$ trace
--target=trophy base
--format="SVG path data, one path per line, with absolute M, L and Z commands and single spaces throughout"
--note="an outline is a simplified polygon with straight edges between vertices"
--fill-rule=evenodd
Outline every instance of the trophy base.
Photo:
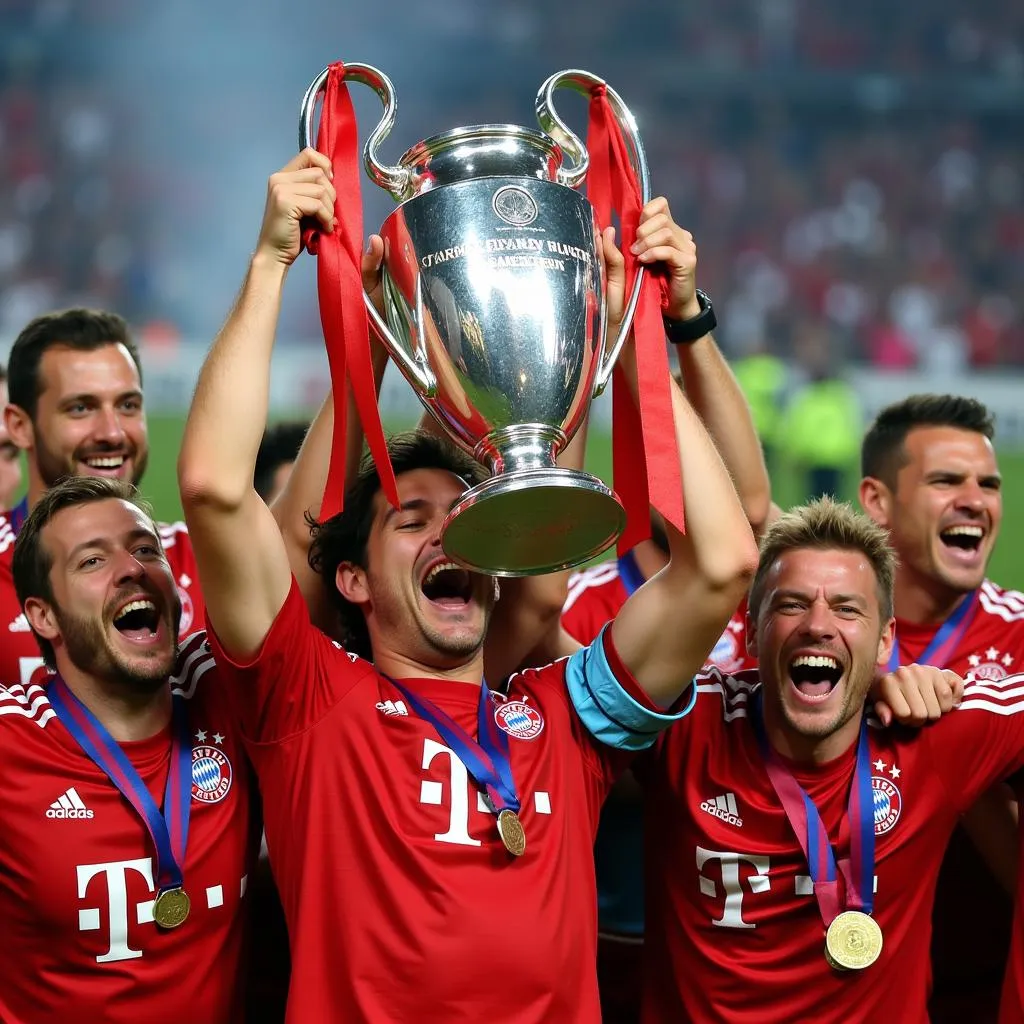
M 625 512 L 612 491 L 598 478 L 582 471 L 557 468 L 543 468 L 499 474 L 468 490 L 449 513 L 443 526 L 442 545 L 446 554 L 461 566 L 485 574 L 504 577 L 535 575 L 571 568 L 603 552 L 618 538 L 625 526 Z

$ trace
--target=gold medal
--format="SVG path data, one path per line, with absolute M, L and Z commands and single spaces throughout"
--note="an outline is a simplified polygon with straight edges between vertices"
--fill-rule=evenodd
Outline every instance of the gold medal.
M 881 929 L 873 917 L 860 911 L 853 910 L 840 913 L 829 925 L 826 936 L 826 959 L 832 967 L 838 970 L 858 970 L 870 967 L 878 958 L 883 948 L 883 937 Z
M 507 808 L 500 811 L 497 817 L 497 826 L 499 835 L 503 844 L 510 854 L 518 857 L 524 854 L 526 847 L 526 836 L 520 819 L 516 812 Z
M 181 886 L 161 891 L 154 901 L 153 910 L 153 916 L 156 923 L 164 929 L 172 929 L 181 925 L 188 918 L 190 911 L 190 898 Z

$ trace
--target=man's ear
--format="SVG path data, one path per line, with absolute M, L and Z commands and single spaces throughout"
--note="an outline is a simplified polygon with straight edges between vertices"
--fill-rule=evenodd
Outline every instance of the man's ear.
M 24 613 L 33 631 L 38 635 L 52 644 L 61 634 L 52 605 L 38 597 L 30 597 L 25 601 Z
M 890 618 L 884 627 L 878 643 L 877 663 L 882 674 L 887 672 L 893 649 L 896 642 L 895 629 L 895 618 Z
M 365 569 L 347 561 L 339 563 L 335 577 L 335 584 L 340 595 L 347 601 L 358 606 L 369 603 L 370 597 L 368 589 Z
M 755 659 L 758 657 L 757 632 L 757 623 L 751 615 L 748 609 L 745 615 L 745 645 L 748 656 Z
M 891 522 L 894 497 L 888 486 L 879 479 L 871 477 L 865 477 L 860 482 L 858 495 L 861 506 L 866 514 L 878 525 L 887 529 Z
M 7 404 L 3 411 L 5 425 L 12 441 L 20 450 L 28 450 L 34 448 L 34 429 L 31 418 L 25 410 L 18 406 L 11 404 Z

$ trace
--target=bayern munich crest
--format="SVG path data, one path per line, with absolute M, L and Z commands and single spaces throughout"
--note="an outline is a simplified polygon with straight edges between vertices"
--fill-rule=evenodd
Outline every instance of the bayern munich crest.
M 896 824 L 900 815 L 902 806 L 902 798 L 898 787 L 889 779 L 883 776 L 873 775 L 871 779 L 873 802 L 874 830 L 876 837 L 889 832 Z
M 707 663 L 715 666 L 726 674 L 730 674 L 741 669 L 744 663 L 743 652 L 740 646 L 739 634 L 743 628 L 743 621 L 733 620 L 729 624 L 708 656 Z
M 221 801 L 230 791 L 233 775 L 231 763 L 223 751 L 214 746 L 200 745 L 192 748 L 192 798 L 200 802 L 211 804 Z
M 544 729 L 544 719 L 537 709 L 529 705 L 524 701 L 508 701 L 495 707 L 494 716 L 496 723 L 501 729 L 514 738 L 525 740 L 535 739 Z

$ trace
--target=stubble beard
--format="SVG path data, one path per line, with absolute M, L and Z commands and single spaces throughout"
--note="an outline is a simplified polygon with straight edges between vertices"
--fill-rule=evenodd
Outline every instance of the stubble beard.
M 37 425 L 33 424 L 35 432 L 35 459 L 40 477 L 48 489 L 67 478 L 82 475 L 77 472 L 78 461 L 77 451 L 68 456 L 52 451 L 43 440 Z M 140 483 L 148 462 L 148 451 L 142 448 L 137 448 L 133 451 L 129 450 L 126 456 L 133 459 L 133 473 L 130 482 L 136 486 Z
M 174 646 L 165 656 L 131 662 L 126 661 L 109 644 L 102 624 L 90 619 L 79 618 L 64 612 L 55 612 L 69 661 L 78 669 L 117 688 L 144 695 L 158 691 L 167 681 L 174 666 L 175 652 Z M 176 631 L 171 635 L 176 638 Z

